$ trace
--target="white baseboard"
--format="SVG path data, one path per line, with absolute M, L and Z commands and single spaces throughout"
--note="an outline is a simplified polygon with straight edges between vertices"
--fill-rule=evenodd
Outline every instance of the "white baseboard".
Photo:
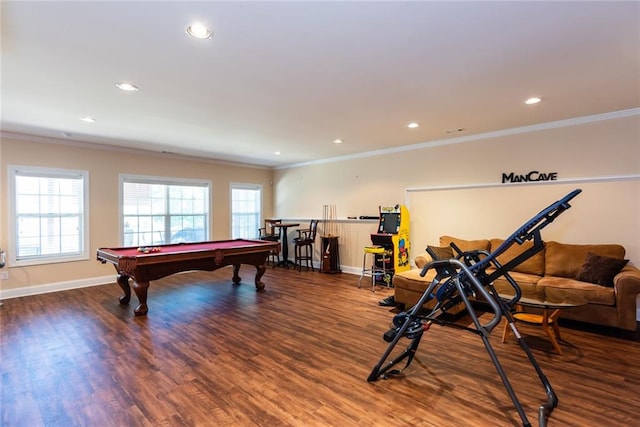
M 340 267 L 340 268 L 342 272 L 356 275 L 360 276 L 362 272 L 362 268 L 361 267 L 341 266 Z
M 108 276 L 98 277 L 53 283 L 41 285 L 24 287 L 5 290 L 0 290 L 0 300 L 21 297 L 48 293 L 68 290 L 99 285 L 115 283 L 115 275 L 110 275 Z

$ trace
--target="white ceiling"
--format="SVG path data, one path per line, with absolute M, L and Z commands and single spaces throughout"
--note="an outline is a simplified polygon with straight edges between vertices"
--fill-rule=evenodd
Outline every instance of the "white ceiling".
M 402 2 L 302 1 L 278 2 L 90 1 L 82 2 L 2 1 L 1 113 L 3 135 L 26 135 L 156 151 L 275 167 L 506 129 L 640 107 L 640 2 Z M 216 34 L 209 41 L 190 38 L 184 29 L 195 20 L 210 25 Z M 140 87 L 137 93 L 125 93 L 114 87 L 117 81 L 128 81 Z M 523 105 L 525 97 L 542 96 L 543 102 L 533 106 Z M 82 115 L 95 117 L 96 123 L 81 122 Z M 421 124 L 416 130 L 406 128 L 412 120 Z M 333 144 L 335 138 L 344 139 L 344 144 Z M 446 133 L 462 127 L 464 132 Z

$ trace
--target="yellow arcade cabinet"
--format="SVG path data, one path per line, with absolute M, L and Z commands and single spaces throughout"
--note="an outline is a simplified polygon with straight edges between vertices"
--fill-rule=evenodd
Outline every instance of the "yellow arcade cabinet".
M 385 262 L 384 269 L 392 275 L 397 272 L 405 271 L 410 269 L 410 242 L 409 238 L 410 226 L 409 210 L 404 206 L 397 205 L 393 206 L 379 206 L 380 215 L 377 233 L 371 234 L 371 240 L 374 245 L 385 248 L 387 256 L 376 255 L 376 265 L 382 268 L 382 263 Z

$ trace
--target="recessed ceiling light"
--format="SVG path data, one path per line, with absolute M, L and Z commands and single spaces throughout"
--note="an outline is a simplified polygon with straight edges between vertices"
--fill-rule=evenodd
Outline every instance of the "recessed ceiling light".
M 340 144 L 343 143 L 343 140 L 338 138 L 339 139 L 335 139 L 333 142 L 336 144 Z
M 85 122 L 90 123 L 96 122 L 96 119 L 92 117 L 88 116 L 84 116 L 79 119 Z
M 191 36 L 195 38 L 202 39 L 208 39 L 212 37 L 212 31 L 204 25 L 199 23 L 195 23 L 186 28 L 186 32 Z
M 281 152 L 279 151 L 277 151 L 273 154 L 277 155 L 281 155 Z
M 530 105 L 536 104 L 541 102 L 542 99 L 538 97 L 531 97 L 524 101 L 525 104 Z
M 118 88 L 124 91 L 137 91 L 138 89 L 138 87 L 132 84 L 124 82 L 119 82 L 115 84 Z
M 413 123 L 410 123 L 406 126 L 413 129 L 414 128 L 418 128 L 419 126 L 419 124 L 415 122 L 411 122 Z

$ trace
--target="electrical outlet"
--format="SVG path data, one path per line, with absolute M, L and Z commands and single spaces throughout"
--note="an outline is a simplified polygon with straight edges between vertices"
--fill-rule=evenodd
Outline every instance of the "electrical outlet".
M 8 280 L 9 278 L 9 272 L 7 271 L 3 271 L 1 272 L 0 273 L 0 280 Z

